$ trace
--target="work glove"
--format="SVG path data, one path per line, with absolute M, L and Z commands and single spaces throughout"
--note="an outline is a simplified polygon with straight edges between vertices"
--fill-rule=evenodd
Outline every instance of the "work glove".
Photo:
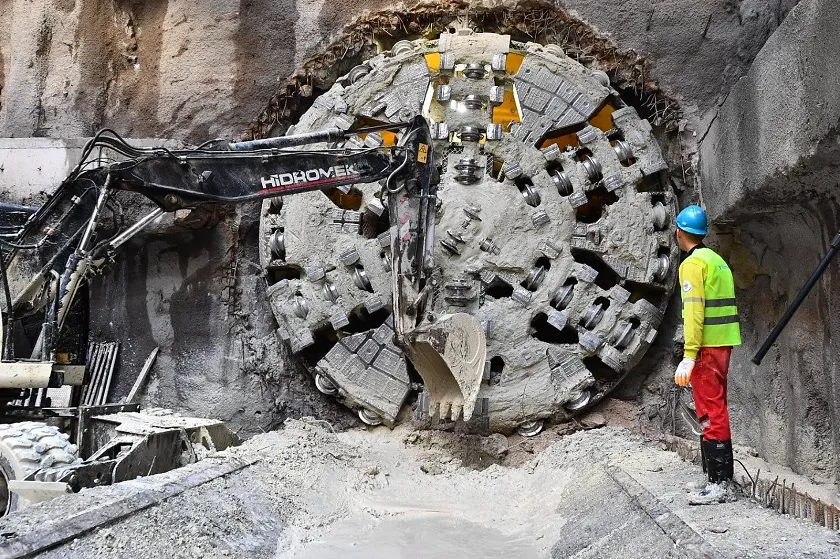
M 684 387 L 688 385 L 695 363 L 695 359 L 686 357 L 679 363 L 674 376 L 675 382 L 678 386 Z

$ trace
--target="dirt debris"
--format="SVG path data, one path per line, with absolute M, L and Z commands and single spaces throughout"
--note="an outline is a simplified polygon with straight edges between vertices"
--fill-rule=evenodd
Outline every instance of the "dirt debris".
M 255 437 L 227 454 L 261 460 L 257 464 L 231 476 L 214 481 L 41 555 L 45 558 L 107 556 L 146 558 L 193 557 L 441 557 L 591 557 L 602 556 L 649 557 L 692 557 L 690 550 L 664 533 L 606 473 L 607 468 L 621 468 L 702 540 L 725 557 L 840 557 L 838 534 L 808 522 L 787 518 L 745 500 L 716 507 L 688 507 L 684 484 L 699 468 L 662 449 L 661 444 L 622 428 L 608 426 L 552 437 L 551 430 L 527 442 L 537 449 L 544 437 L 551 443 L 514 467 L 504 465 L 525 441 L 499 435 L 483 438 L 440 432 L 411 432 L 405 427 L 333 432 L 323 421 L 287 420 L 283 430 Z M 64 503 L 79 507 L 104 498 L 117 487 L 87 491 L 39 506 L 47 515 Z M 15 529 L 10 518 L 2 527 L 3 532 Z

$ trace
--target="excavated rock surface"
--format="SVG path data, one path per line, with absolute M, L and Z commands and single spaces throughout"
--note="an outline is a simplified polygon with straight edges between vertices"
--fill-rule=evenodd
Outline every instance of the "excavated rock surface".
M 245 1 L 224 0 L 199 4 L 178 0 L 153 3 L 125 1 L 106 3 L 90 0 L 6 0 L 0 16 L 0 136 L 46 135 L 68 137 L 89 134 L 101 125 L 111 125 L 126 136 L 176 137 L 200 142 L 212 136 L 233 134 L 258 113 L 278 90 L 276 86 L 336 37 L 343 27 L 359 16 L 383 16 L 375 24 L 356 28 L 356 42 L 362 44 L 374 40 L 392 41 L 399 30 L 421 33 L 428 20 L 412 25 L 410 14 L 418 11 L 411 2 L 397 8 L 382 0 L 365 0 L 351 4 L 319 0 Z M 662 84 L 671 94 L 678 93 L 683 103 L 706 109 L 742 75 L 770 33 L 782 21 L 795 0 L 718 0 L 700 3 L 670 0 L 660 3 L 567 0 L 554 2 L 653 63 L 646 80 Z M 483 4 L 494 11 L 483 30 L 491 31 L 492 21 L 500 28 L 518 11 L 531 11 L 516 24 L 532 38 L 550 42 L 578 42 L 591 30 L 545 10 L 549 2 L 452 2 L 443 3 L 437 18 L 476 17 Z M 594 54 L 584 42 L 585 56 Z M 349 52 L 341 50 L 339 61 Z

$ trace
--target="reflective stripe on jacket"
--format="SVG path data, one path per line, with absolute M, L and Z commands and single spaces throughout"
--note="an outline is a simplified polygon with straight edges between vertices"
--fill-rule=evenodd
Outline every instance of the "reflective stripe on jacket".
M 703 246 L 697 246 L 680 265 L 679 273 L 683 310 L 685 344 L 684 353 L 686 357 L 695 358 L 701 347 L 737 346 L 741 344 L 739 320 L 735 297 L 734 282 L 731 271 L 725 261 L 715 251 Z

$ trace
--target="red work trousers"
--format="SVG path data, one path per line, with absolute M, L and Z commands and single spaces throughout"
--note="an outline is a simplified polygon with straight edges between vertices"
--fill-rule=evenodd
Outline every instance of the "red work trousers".
M 697 416 L 702 430 L 702 441 L 731 441 L 731 436 L 727 397 L 727 378 L 732 346 L 725 347 L 701 347 L 691 374 L 691 383 Z

